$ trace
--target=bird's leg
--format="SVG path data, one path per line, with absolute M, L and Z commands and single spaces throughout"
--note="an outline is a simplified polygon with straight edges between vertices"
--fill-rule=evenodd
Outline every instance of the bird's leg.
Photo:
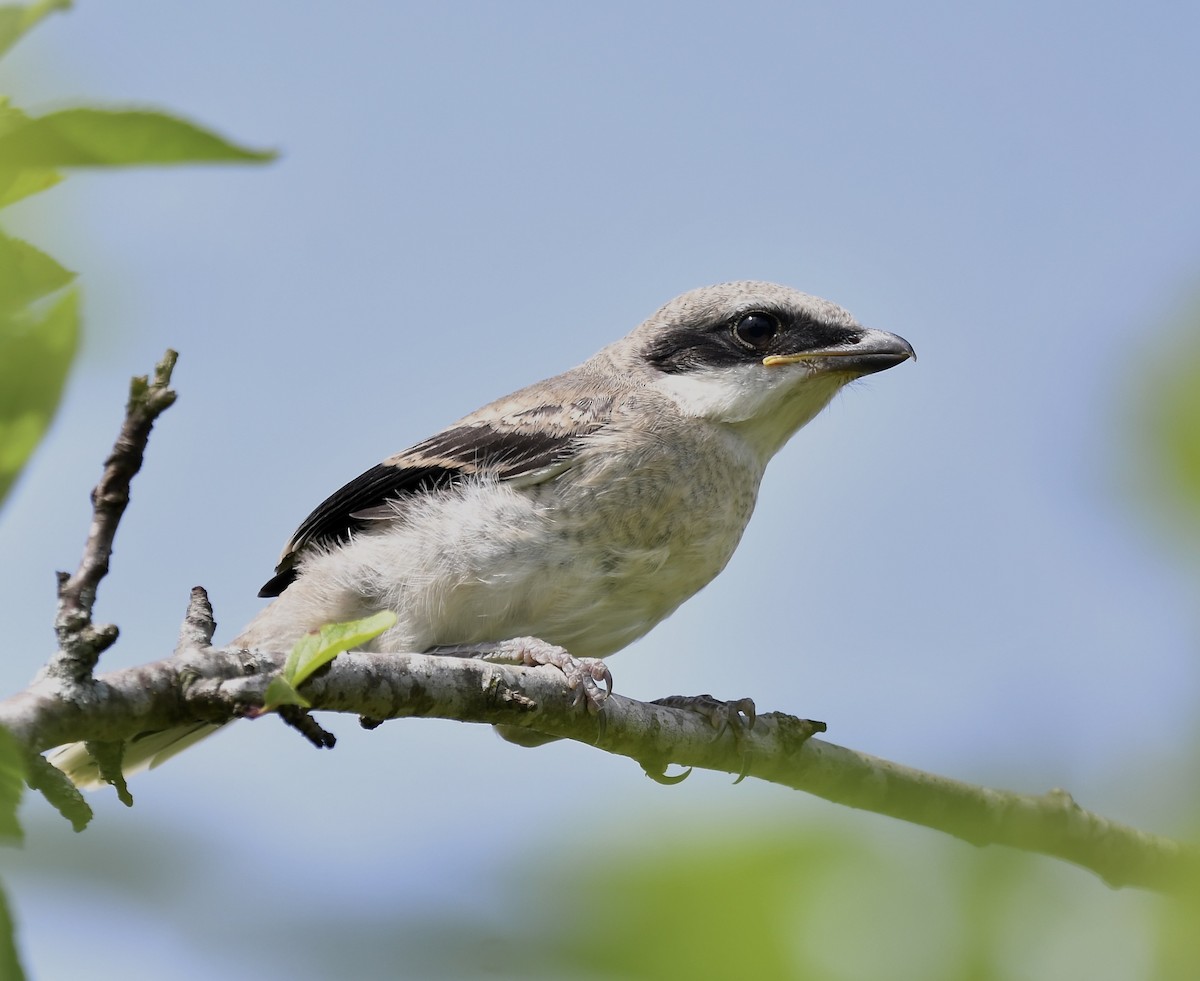
M 426 653 L 460 657 L 475 657 L 489 661 L 529 666 L 552 665 L 563 673 L 569 686 L 575 693 L 575 705 L 585 704 L 590 712 L 598 711 L 612 690 L 612 674 L 603 661 L 595 658 L 576 658 L 563 648 L 532 637 L 519 637 L 503 641 L 464 645 L 452 645 L 433 647 Z

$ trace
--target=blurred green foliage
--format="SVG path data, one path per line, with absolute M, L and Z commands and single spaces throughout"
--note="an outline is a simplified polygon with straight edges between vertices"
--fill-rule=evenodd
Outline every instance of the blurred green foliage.
M 212 162 L 264 162 L 275 158 L 272 152 L 244 149 L 177 117 L 153 111 L 74 108 L 27 120 L 0 134 L 0 172 L 7 181 L 29 169 L 42 179 L 55 167 L 185 164 Z
M 1157 332 L 1167 343 L 1156 346 L 1170 355 L 1150 367 L 1137 404 L 1142 425 L 1139 435 L 1149 454 L 1147 464 L 1156 499 L 1151 501 L 1155 521 L 1166 525 L 1172 543 L 1194 559 L 1200 540 L 1200 303 L 1194 301 L 1177 323 Z M 1195 882 L 1185 898 L 1165 904 L 1161 921 L 1154 977 L 1178 981 L 1200 977 L 1200 882 Z M 1192 798 L 1196 799 L 1196 778 L 1200 753 L 1192 751 L 1193 764 L 1187 771 Z
M 8 5 L 0 6 L 0 55 L 4 54 L 31 28 L 51 12 L 70 9 L 71 0 L 40 0 L 40 2 L 24 5 Z
M 33 246 L 0 232 L 0 504 L 52 422 L 80 342 L 80 308 L 78 294 L 69 287 L 76 275 Z M 55 186 L 62 179 L 61 168 L 228 162 L 262 162 L 274 158 L 272 153 L 242 148 L 201 127 L 163 112 L 76 107 L 33 118 L 0 97 L 0 208 Z M 50 11 L 68 6 L 60 1 L 33 5 L 0 7 L 0 53 L 5 50 Z
M 1170 342 L 1163 346 L 1171 356 L 1154 370 L 1142 394 L 1146 441 L 1155 456 L 1151 461 L 1154 477 L 1178 524 L 1190 526 L 1189 544 L 1194 544 L 1200 531 L 1200 304 L 1195 304 L 1181 319 L 1181 323 L 1171 331 L 1164 331 Z
M 0 234 L 0 504 L 49 426 L 60 401 L 68 373 L 79 345 L 79 312 L 77 291 L 60 289 L 74 277 L 32 246 Z M 23 263 L 12 260 L 19 255 L 27 259 L 35 255 L 46 261 Z M 61 279 L 47 274 L 52 267 L 62 272 Z
M 557 877 L 546 908 L 568 909 L 580 922 L 598 924 L 595 932 L 562 929 L 541 937 L 549 958 L 546 975 L 645 981 L 675 977 L 704 978 L 766 977 L 802 981 L 992 981 L 1060 977 L 1138 977 L 1151 960 L 1144 938 L 1155 902 L 1137 891 L 1113 892 L 1087 873 L 1004 848 L 977 849 L 921 829 L 885 828 L 879 835 L 838 828 L 811 816 L 807 822 L 765 822 L 748 814 L 740 820 L 680 834 L 661 827 L 652 830 L 653 849 L 621 841 L 621 861 L 600 863 L 581 876 Z
M 25 777 L 25 767 L 21 749 L 14 737 L 4 729 L 0 729 L 0 840 L 10 843 L 21 842 L 23 835 L 16 814 L 23 793 Z
M 0 505 L 52 422 L 80 344 L 80 305 L 78 291 L 71 286 L 77 275 L 29 243 L 0 232 Z M 9 99 L 0 96 L 0 209 L 50 188 L 63 180 L 60 168 L 227 162 L 261 162 L 274 158 L 272 153 L 246 149 L 194 124 L 162 112 L 76 107 L 34 118 L 11 105 Z M 15 816 L 22 783 L 21 757 L 15 744 L 5 732 L 0 740 L 0 836 L 20 839 L 20 827 Z M 49 13 L 71 6 L 63 0 L 43 0 L 31 5 L 0 5 L 0 55 Z M 7 906 L 0 893 L 0 978 L 21 978 Z
M 429 867 L 411 860 L 425 846 L 420 834 L 378 843 L 394 894 L 377 888 L 332 900 L 309 880 L 275 868 L 244 895 L 231 895 L 228 877 L 237 860 L 212 838 L 190 839 L 180 828 L 131 829 L 128 822 L 108 821 L 89 833 L 88 848 L 72 847 L 60 822 L 38 826 L 16 875 L 54 881 L 63 895 L 104 895 L 132 907 L 143 931 L 171 933 L 204 965 L 213 964 L 213 937 L 220 937 L 220 955 L 243 976 L 313 981 L 336 977 L 410 979 L 522 978 L 549 981 L 641 981 L 761 978 L 784 981 L 972 981 L 1191 979 L 1197 977 L 1195 908 L 1133 889 L 1112 890 L 1090 874 L 1062 863 L 1001 848 L 977 849 L 937 833 L 802 800 L 789 793 L 747 796 L 744 807 L 715 784 L 720 778 L 697 774 L 703 791 L 654 790 L 677 801 L 656 819 L 635 803 L 632 821 L 623 800 L 596 811 L 581 805 L 572 820 L 515 828 L 484 808 L 476 833 L 491 840 L 496 857 L 465 869 L 450 865 L 436 888 L 421 879 Z M 95 976 L 122 976 L 123 950 L 92 951 Z M 302 893 L 278 899 L 283 882 Z M 435 897 L 414 903 L 412 892 Z
M 16 981 L 25 977 L 16 948 L 15 941 L 15 929 L 3 889 L 0 889 L 0 978 L 9 979 Z
M 0 842 L 7 844 L 20 844 L 23 839 L 23 831 L 17 817 L 17 810 L 23 794 L 25 778 L 25 768 L 22 750 L 14 737 L 6 730 L 0 728 Z M 14 926 L 3 887 L 0 885 L 0 979 L 11 979 L 17 981 L 24 977 L 17 951 Z

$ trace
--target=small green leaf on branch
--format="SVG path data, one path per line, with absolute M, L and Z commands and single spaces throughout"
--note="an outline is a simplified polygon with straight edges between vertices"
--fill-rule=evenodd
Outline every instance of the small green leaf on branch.
M 354 621 L 327 625 L 308 633 L 298 641 L 289 654 L 282 673 L 271 681 L 264 696 L 264 705 L 257 715 L 269 712 L 282 705 L 296 705 L 307 709 L 311 704 L 299 693 L 298 688 L 314 673 L 343 652 L 362 645 L 395 625 L 398 617 L 391 611 L 382 611 L 372 616 Z

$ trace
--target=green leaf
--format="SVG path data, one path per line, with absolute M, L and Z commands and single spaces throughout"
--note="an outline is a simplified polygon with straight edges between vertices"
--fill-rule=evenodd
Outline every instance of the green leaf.
M 15 927 L 4 892 L 0 888 L 0 977 L 9 981 L 24 981 L 26 976 L 22 968 L 16 946 Z
M 23 833 L 17 818 L 17 811 L 25 784 L 25 769 L 23 751 L 15 738 L 6 729 L 0 728 L 0 837 L 18 844 L 23 838 Z
M 4 207 L 32 194 L 45 190 L 62 180 L 62 176 L 53 169 L 45 168 L 12 169 L 5 168 L 0 162 L 0 207 Z M 11 105 L 6 97 L 0 96 L 0 137 L 28 123 L 30 118 L 25 113 Z
M 75 275 L 49 256 L 24 241 L 9 237 L 0 232 L 0 316 L 11 314 L 64 287 L 74 279 Z
M 11 105 L 11 100 L 6 96 L 0 95 L 0 137 L 16 128 L 23 125 L 29 121 L 28 115 L 19 109 Z
M 48 189 L 60 182 L 63 178 L 59 172 L 48 168 L 30 168 L 12 172 L 0 172 L 0 209 L 24 198 Z
M 283 676 L 276 676 L 269 684 L 264 696 L 264 705 L 259 714 L 263 714 L 274 710 L 283 705 L 295 705 L 308 709 L 311 705 Z
M 177 117 L 151 110 L 113 110 L 93 108 L 73 108 L 30 119 L 0 135 L 0 166 L 9 173 L 25 168 L 46 168 L 80 166 L 112 166 L 214 162 L 262 162 L 274 159 L 275 153 L 240 147 L 211 132 Z
M 395 625 L 398 617 L 391 611 L 382 611 L 372 616 L 354 621 L 327 625 L 302 637 L 293 648 L 284 667 L 283 678 L 297 688 L 317 670 L 335 658 L 338 654 L 365 643 Z
M 0 503 L 4 499 L 16 478 L 46 431 L 57 409 L 69 370 L 77 350 L 79 337 L 78 291 L 69 290 L 43 316 L 17 315 L 0 319 Z
M 30 29 L 43 18 L 52 12 L 69 9 L 71 5 L 70 0 L 40 0 L 40 2 L 25 6 L 17 5 L 0 5 L 0 55 L 4 54 Z
M 306 634 L 295 644 L 288 657 L 282 673 L 270 682 L 264 696 L 264 704 L 256 714 L 264 714 L 284 705 L 296 705 L 307 709 L 312 704 L 299 693 L 298 687 L 315 672 L 343 652 L 363 644 L 387 630 L 397 622 L 397 616 L 392 611 L 382 611 L 372 616 L 354 621 L 327 625 Z

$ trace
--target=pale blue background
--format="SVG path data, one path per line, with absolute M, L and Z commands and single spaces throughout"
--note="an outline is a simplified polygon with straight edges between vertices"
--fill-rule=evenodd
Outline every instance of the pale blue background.
M 640 697 L 705 690 L 828 721 L 833 741 L 948 775 L 1038 792 L 1065 785 L 1085 804 L 1155 830 L 1179 830 L 1172 769 L 1195 735 L 1197 622 L 1184 559 L 1137 510 L 1141 433 L 1130 423 L 1150 377 L 1171 356 L 1169 323 L 1194 299 L 1200 255 L 1199 14 L 1194 4 L 427 4 L 155 3 L 92 1 L 46 23 L 6 59 L 3 87 L 33 111 L 78 101 L 167 107 L 283 157 L 273 166 L 81 174 L 14 213 L 12 226 L 83 274 L 88 342 L 55 428 L 0 517 L 4 691 L 22 687 L 52 647 L 53 571 L 78 562 L 90 489 L 119 420 L 126 380 L 176 346 L 180 400 L 157 428 L 98 608 L 123 629 L 107 668 L 168 654 L 192 584 L 208 586 L 226 638 L 261 605 L 254 595 L 295 523 L 343 480 L 493 397 L 582 360 L 683 289 L 736 277 L 774 279 L 839 301 L 866 323 L 907 336 L 921 359 L 853 387 L 783 452 L 768 473 L 757 515 L 725 575 L 612 665 L 620 691 Z M 757 817 L 845 823 L 917 848 L 929 837 L 782 790 L 698 774 L 674 790 L 650 784 L 633 764 L 568 744 L 521 752 L 479 727 L 411 720 L 364 734 L 350 718 L 329 718 L 340 746 L 318 754 L 273 720 L 243 725 L 135 783 L 132 812 L 99 794 L 95 836 L 74 837 L 39 801 L 26 807 L 33 857 L 4 856 L 26 957 L 37 978 L 68 977 L 86 963 L 93 977 L 328 976 L 328 957 L 357 958 L 372 977 L 380 932 L 421 912 L 470 909 L 519 918 L 523 897 L 504 883 L 514 864 L 567 865 L 585 851 L 626 861 L 631 839 L 706 815 L 736 829 Z M 1103 938 L 1090 977 L 1120 976 L 1145 953 Z M 1141 901 L 1077 877 L 1115 923 L 1136 920 Z M 50 865 L 95 871 L 87 887 Z M 288 924 L 303 953 L 274 946 Z

